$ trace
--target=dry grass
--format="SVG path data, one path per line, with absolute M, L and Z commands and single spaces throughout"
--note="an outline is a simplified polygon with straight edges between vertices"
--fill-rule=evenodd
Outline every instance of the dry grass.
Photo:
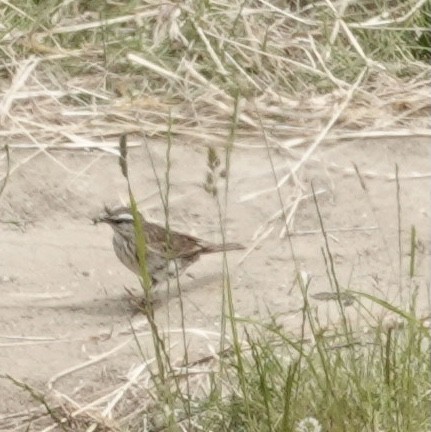
M 172 133 L 194 143 L 225 144 L 236 94 L 241 98 L 237 137 L 262 136 L 262 125 L 268 132 L 270 145 L 288 149 L 314 142 L 321 130 L 330 123 L 336 130 L 325 135 L 321 141 L 328 142 L 356 137 L 413 136 L 428 136 L 430 66 L 416 59 L 415 53 L 421 48 L 418 37 L 426 31 L 426 1 L 408 2 L 389 9 L 374 3 L 347 6 L 347 2 L 333 3 L 328 0 L 313 4 L 297 1 L 286 8 L 261 0 L 234 4 L 221 1 L 208 3 L 197 1 L 159 6 L 156 2 L 117 2 L 111 5 L 103 2 L 4 2 L 1 11 L 3 33 L 0 48 L 3 54 L 0 116 L 2 141 L 13 147 L 34 147 L 44 151 L 48 148 L 107 148 L 117 145 L 116 136 L 125 132 L 150 136 L 165 135 L 170 115 L 172 120 Z M 345 101 L 349 102 L 334 120 L 334 114 Z M 352 84 L 360 75 L 354 94 L 349 94 Z

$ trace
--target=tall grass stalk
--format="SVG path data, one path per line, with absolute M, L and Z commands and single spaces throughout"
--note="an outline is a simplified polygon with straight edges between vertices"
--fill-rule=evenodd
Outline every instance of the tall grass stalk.
M 220 351 L 223 352 L 226 347 L 227 324 L 229 323 L 229 329 L 232 336 L 232 346 L 234 355 L 236 359 L 237 376 L 242 394 L 244 399 L 246 415 L 250 418 L 251 414 L 249 408 L 245 374 L 242 355 L 242 346 L 238 331 L 229 270 L 226 252 L 223 252 L 223 289 L 222 300 L 221 323 L 221 328 Z M 220 230 L 222 238 L 222 243 L 226 244 L 225 224 L 228 208 L 229 184 L 230 174 L 231 156 L 235 139 L 238 120 L 240 112 L 240 94 L 236 92 L 235 101 L 230 127 L 229 138 L 225 150 L 225 172 L 226 170 L 223 209 L 218 194 L 216 196 Z M 223 371 L 226 367 L 223 358 L 220 363 L 220 373 L 222 378 L 224 374 Z M 222 388 L 219 393 L 222 394 Z
M 169 375 L 172 371 L 169 352 L 166 346 L 164 337 L 160 333 L 155 319 L 153 297 L 153 289 L 151 277 L 148 270 L 147 257 L 147 248 L 144 230 L 136 202 L 131 188 L 128 169 L 127 154 L 127 139 L 124 134 L 120 140 L 120 165 L 122 173 L 127 182 L 130 204 L 134 220 L 137 251 L 140 267 L 140 280 L 144 295 L 144 300 L 142 309 L 149 322 L 153 343 L 157 366 L 157 374 L 153 374 L 153 379 L 157 389 L 161 402 L 157 404 L 166 418 L 167 429 L 170 431 L 177 431 L 179 426 L 175 417 L 176 401 L 175 395 L 171 389 Z

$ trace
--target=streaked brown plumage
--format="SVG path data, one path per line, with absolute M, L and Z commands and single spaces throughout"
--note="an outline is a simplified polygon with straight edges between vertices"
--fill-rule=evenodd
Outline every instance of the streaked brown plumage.
M 243 245 L 236 243 L 218 244 L 210 243 L 195 237 L 170 230 L 168 237 L 166 229 L 156 224 L 148 222 L 140 215 L 146 242 L 147 254 L 147 267 L 154 284 L 176 275 L 175 261 L 179 274 L 196 261 L 201 255 L 225 251 L 244 249 Z M 136 274 L 140 275 L 140 269 L 136 246 L 133 216 L 130 208 L 122 207 L 113 209 L 105 208 L 105 213 L 93 221 L 107 223 L 112 227 L 114 232 L 113 241 L 113 246 L 117 257 L 127 268 Z M 169 238 L 169 248 L 167 243 Z

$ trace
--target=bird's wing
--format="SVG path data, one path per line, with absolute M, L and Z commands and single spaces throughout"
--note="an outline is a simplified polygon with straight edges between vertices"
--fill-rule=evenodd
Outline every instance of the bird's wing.
M 153 253 L 174 258 L 184 258 L 195 255 L 200 252 L 206 247 L 207 243 L 195 237 L 170 230 L 168 235 L 164 228 L 156 224 L 144 221 L 144 230 L 147 242 L 147 249 Z

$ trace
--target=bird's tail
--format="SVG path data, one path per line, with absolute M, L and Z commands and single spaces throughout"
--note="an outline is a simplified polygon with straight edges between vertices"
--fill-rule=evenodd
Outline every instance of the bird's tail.
M 242 245 L 238 243 L 227 243 L 223 244 L 209 244 L 204 247 L 202 251 L 205 254 L 214 253 L 226 251 L 239 250 L 245 249 L 245 246 Z

